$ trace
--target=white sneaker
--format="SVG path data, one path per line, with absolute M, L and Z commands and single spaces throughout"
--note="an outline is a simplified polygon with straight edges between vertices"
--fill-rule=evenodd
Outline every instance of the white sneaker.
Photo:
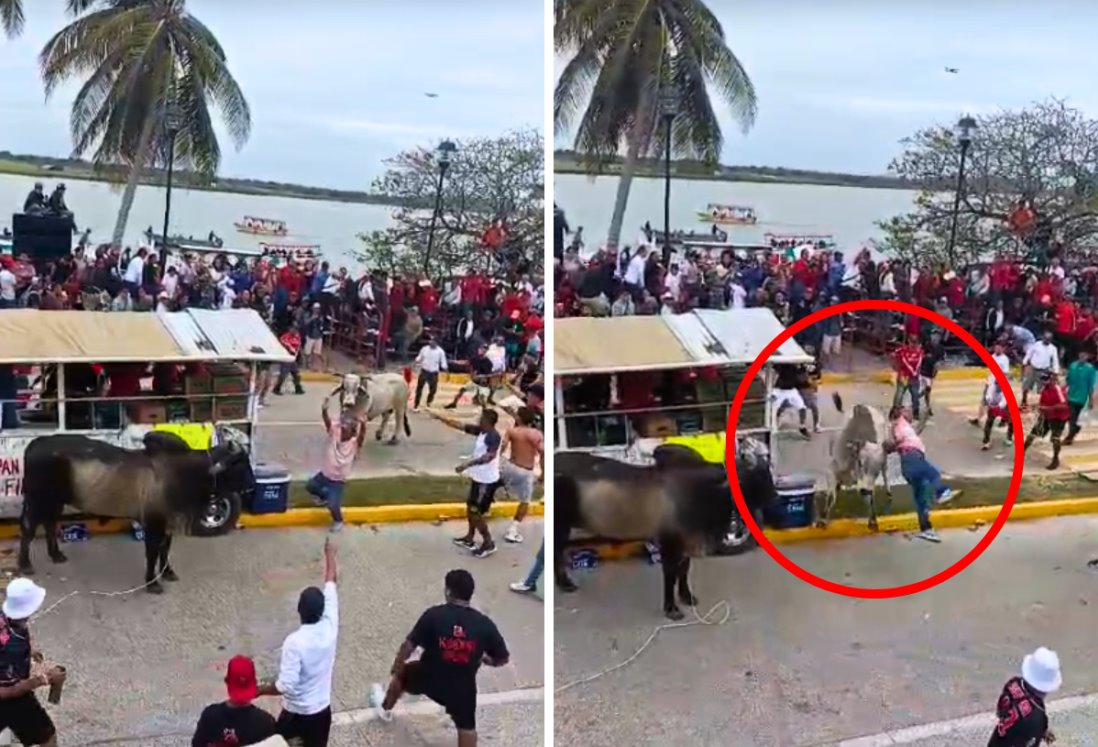
M 535 592 L 536 587 L 527 585 L 524 581 L 521 582 L 514 582 L 509 585 L 511 591 L 521 594 L 527 594 Z
M 385 696 L 385 691 L 380 683 L 374 683 L 371 687 L 369 698 L 370 706 L 376 710 L 380 719 L 386 722 L 392 721 L 393 713 L 382 708 Z
M 941 538 L 934 529 L 928 529 L 915 535 L 917 538 L 934 543 L 941 543 Z
M 336 534 L 342 532 L 344 526 L 344 522 L 336 522 L 331 525 L 329 529 L 329 533 Z
M 512 543 L 522 543 L 524 539 L 517 529 L 510 527 L 504 537 L 505 541 Z
M 942 505 L 947 503 L 951 501 L 955 496 L 954 491 L 948 488 L 938 495 L 936 501 L 938 505 Z

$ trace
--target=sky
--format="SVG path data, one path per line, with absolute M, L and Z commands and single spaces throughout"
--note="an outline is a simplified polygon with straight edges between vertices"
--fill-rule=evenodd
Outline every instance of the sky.
M 224 138 L 221 176 L 257 178 L 363 191 L 384 171 L 383 160 L 413 146 L 433 147 L 443 139 L 500 135 L 510 129 L 533 127 L 544 131 L 544 5 L 542 0 L 411 1 L 357 0 L 188 0 L 186 8 L 212 30 L 226 50 L 229 65 L 252 107 L 252 138 L 238 154 Z M 45 102 L 36 56 L 50 37 L 66 23 L 63 0 L 23 0 L 28 20 L 23 36 L 12 42 L 0 38 L 0 151 L 64 157 L 71 154 L 68 120 L 69 106 L 82 81 L 65 86 Z
M 728 43 L 756 85 L 758 116 L 751 132 L 744 137 L 726 107 L 717 107 L 725 136 L 721 163 L 873 174 L 884 173 L 890 160 L 901 151 L 899 140 L 928 125 L 955 123 L 963 113 L 977 114 L 1019 108 L 1054 95 L 1098 119 L 1098 58 L 1089 52 L 1098 23 L 1098 6 L 1076 0 L 1020 3 L 1015 0 L 924 0 L 917 2 L 857 0 L 708 0 L 708 6 L 722 23 Z M 567 58 L 556 56 L 554 81 L 562 70 Z M 556 138 L 555 148 L 571 147 L 570 138 Z M 959 69 L 956 75 L 945 72 L 946 66 Z

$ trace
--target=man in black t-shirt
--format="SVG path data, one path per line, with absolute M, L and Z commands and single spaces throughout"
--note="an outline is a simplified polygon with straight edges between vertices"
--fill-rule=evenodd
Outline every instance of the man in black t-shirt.
M 997 716 L 999 721 L 988 743 L 988 747 L 1037 747 L 1043 742 L 1054 743 L 1055 737 L 1049 729 L 1049 723 L 1045 707 L 1045 696 L 1059 689 L 1062 682 L 1059 660 L 1055 652 L 1043 647 L 1023 659 L 1021 677 L 1014 677 L 1006 683 L 997 705 Z
M 509 663 L 509 652 L 503 638 L 492 620 L 469 605 L 474 591 L 474 580 L 467 570 L 458 569 L 448 572 L 445 578 L 445 604 L 429 608 L 421 616 L 399 649 L 391 671 L 393 675 L 386 692 L 378 682 L 371 689 L 370 701 L 384 721 L 391 720 L 393 707 L 405 692 L 428 697 L 446 709 L 458 732 L 458 747 L 475 747 L 477 740 L 475 715 L 477 690 L 476 676 L 481 664 L 500 668 Z M 407 661 L 418 647 L 423 650 L 419 661 Z
M 921 392 L 926 405 L 926 418 L 934 417 L 930 399 L 932 388 L 941 363 L 944 357 L 944 352 L 939 334 L 934 333 L 925 348 L 919 372 Z
M 462 386 L 455 396 L 453 401 L 444 406 L 444 409 L 455 409 L 461 399 L 467 392 L 473 395 L 474 403 L 482 407 L 493 404 L 491 378 L 493 371 L 493 364 L 486 354 L 487 348 L 482 344 L 477 347 L 476 355 L 469 360 L 471 380 Z
M 225 680 L 228 696 L 226 701 L 210 705 L 203 710 L 191 742 L 191 747 L 243 747 L 260 743 L 276 734 L 276 723 L 273 716 L 252 704 L 257 695 L 258 686 L 253 660 L 244 656 L 234 656 L 229 662 Z

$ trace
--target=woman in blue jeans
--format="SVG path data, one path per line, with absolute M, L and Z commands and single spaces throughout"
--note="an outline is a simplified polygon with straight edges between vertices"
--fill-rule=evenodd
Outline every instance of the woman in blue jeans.
M 911 488 L 919 523 L 918 538 L 937 544 L 941 539 L 932 526 L 930 520 L 931 494 L 939 505 L 946 503 L 954 498 L 958 493 L 942 483 L 940 471 L 927 459 L 925 447 L 917 431 L 907 416 L 905 408 L 894 405 L 889 414 L 891 437 L 886 447 L 888 451 L 895 451 L 900 455 L 901 473 Z
M 528 594 L 534 592 L 538 581 L 542 574 L 544 566 L 544 538 L 535 557 L 535 560 L 526 577 L 523 581 L 510 584 L 511 590 L 521 594 Z

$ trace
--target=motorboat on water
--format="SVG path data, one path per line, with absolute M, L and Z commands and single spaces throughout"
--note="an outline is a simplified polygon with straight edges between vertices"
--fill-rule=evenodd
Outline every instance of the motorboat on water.
M 728 204 L 710 203 L 705 210 L 696 212 L 697 219 L 701 222 L 719 225 L 755 225 L 758 220 L 756 212 L 752 207 Z
M 763 238 L 767 243 L 776 248 L 798 247 L 808 245 L 818 249 L 833 248 L 837 245 L 834 236 L 829 234 L 788 234 L 766 233 Z
M 282 220 L 262 218 L 251 216 L 244 216 L 243 220 L 233 223 L 238 232 L 256 235 L 261 235 L 284 236 L 288 235 L 288 231 L 286 223 Z
M 321 246 L 317 244 L 288 244 L 260 242 L 259 247 L 264 256 L 282 258 L 296 262 L 308 260 L 318 260 L 321 255 Z

